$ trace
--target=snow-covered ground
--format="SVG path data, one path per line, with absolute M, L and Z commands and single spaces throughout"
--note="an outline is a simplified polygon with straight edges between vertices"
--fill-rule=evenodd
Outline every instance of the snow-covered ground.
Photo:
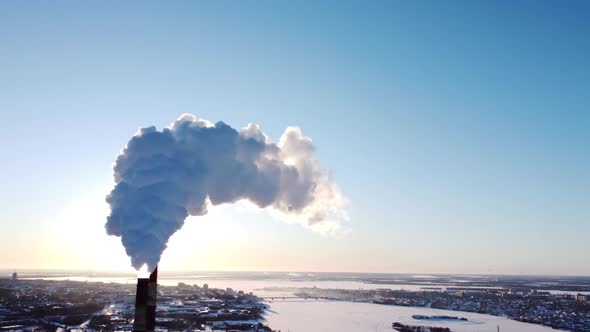
M 349 332 L 370 332 L 393 331 L 391 326 L 392 322 L 414 325 L 448 327 L 453 331 L 460 332 L 496 332 L 499 325 L 500 332 L 542 332 L 557 331 L 552 328 L 529 324 L 494 316 L 471 313 L 423 308 L 392 306 L 367 303 L 362 303 L 335 301 L 278 301 L 270 303 L 271 309 L 266 318 L 269 326 L 283 332 L 324 332 L 328 331 Z M 465 317 L 469 321 L 427 320 L 429 321 L 415 320 L 410 316 L 418 314 L 423 315 L 443 315 Z

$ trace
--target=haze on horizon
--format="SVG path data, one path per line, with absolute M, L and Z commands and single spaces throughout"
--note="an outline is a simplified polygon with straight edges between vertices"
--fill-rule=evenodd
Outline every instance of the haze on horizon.
M 38 268 L 133 271 L 119 238 L 106 236 L 104 226 L 109 210 L 104 198 L 113 187 L 113 161 L 139 127 L 164 127 L 183 113 L 240 128 L 256 122 L 275 143 L 287 126 L 299 126 L 313 141 L 318 158 L 348 198 L 346 232 L 331 237 L 282 220 L 245 202 L 211 208 L 208 215 L 187 220 L 182 230 L 173 235 L 161 260 L 160 269 L 175 270 L 334 271 L 373 272 L 590 275 L 590 110 L 590 19 L 590 4 L 584 1 L 496 3 L 460 1 L 451 6 L 433 1 L 417 2 L 237 2 L 40 2 L 6 1 L 0 3 L 0 109 L 2 153 L 0 180 L 0 269 Z

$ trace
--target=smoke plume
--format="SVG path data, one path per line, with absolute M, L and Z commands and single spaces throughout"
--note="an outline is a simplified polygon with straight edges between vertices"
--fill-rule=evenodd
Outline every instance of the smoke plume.
M 269 208 L 308 227 L 324 232 L 335 231 L 347 216 L 343 209 L 345 199 L 326 171 L 313 159 L 314 147 L 310 138 L 304 136 L 298 127 L 288 127 L 277 144 L 271 142 L 267 136 L 253 123 L 238 131 L 222 122 L 214 124 L 185 113 L 167 128 L 160 131 L 153 127 L 142 128 L 130 141 L 118 157 L 114 166 L 115 187 L 106 199 L 111 208 L 111 214 L 107 217 L 106 230 L 109 235 L 120 236 L 133 265 L 137 270 L 145 263 L 150 271 L 157 265 L 171 235 L 180 229 L 189 215 L 197 216 L 206 214 L 208 206 L 247 200 L 262 208 Z

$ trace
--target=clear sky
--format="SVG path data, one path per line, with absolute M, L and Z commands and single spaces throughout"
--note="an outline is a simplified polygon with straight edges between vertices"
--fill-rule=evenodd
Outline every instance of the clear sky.
M 330 171 L 349 201 L 349 233 L 333 238 L 273 219 L 269 214 L 240 204 L 214 208 L 207 217 L 190 218 L 183 229 L 173 236 L 159 266 L 165 269 L 494 273 L 561 274 L 590 274 L 590 5 L 585 1 L 370 1 L 141 1 L 1 1 L 0 6 L 0 162 L 0 268 L 131 269 L 118 238 L 107 236 L 104 230 L 108 207 L 103 199 L 113 187 L 112 162 L 138 128 L 153 125 L 163 128 L 185 111 L 214 122 L 221 120 L 237 128 L 256 122 L 275 142 L 288 125 L 300 126 L 317 147 L 317 157 Z

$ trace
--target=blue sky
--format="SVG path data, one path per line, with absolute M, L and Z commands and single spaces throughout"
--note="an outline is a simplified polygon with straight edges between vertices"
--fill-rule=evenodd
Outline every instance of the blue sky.
M 59 267 L 110 268 L 109 262 L 94 263 L 103 248 L 114 248 L 110 257 L 124 267 L 127 261 L 115 238 L 108 238 L 101 229 L 107 214 L 79 207 L 100 207 L 112 185 L 112 162 L 138 128 L 151 125 L 163 128 L 185 112 L 213 121 L 223 121 L 237 128 L 254 121 L 276 141 L 288 125 L 300 126 L 315 142 L 318 159 L 329 169 L 349 201 L 350 233 L 342 238 L 328 238 L 298 226 L 279 222 L 265 214 L 237 207 L 222 207 L 215 216 L 190 221 L 173 240 L 161 263 L 175 269 L 328 270 L 335 271 L 582 274 L 589 274 L 590 198 L 590 60 L 590 6 L 583 1 L 460 2 L 406 2 L 272 1 L 145 2 L 5 1 L 0 4 L 0 109 L 2 153 L 0 228 L 0 267 Z M 84 241 L 87 233 L 92 233 L 92 242 Z

